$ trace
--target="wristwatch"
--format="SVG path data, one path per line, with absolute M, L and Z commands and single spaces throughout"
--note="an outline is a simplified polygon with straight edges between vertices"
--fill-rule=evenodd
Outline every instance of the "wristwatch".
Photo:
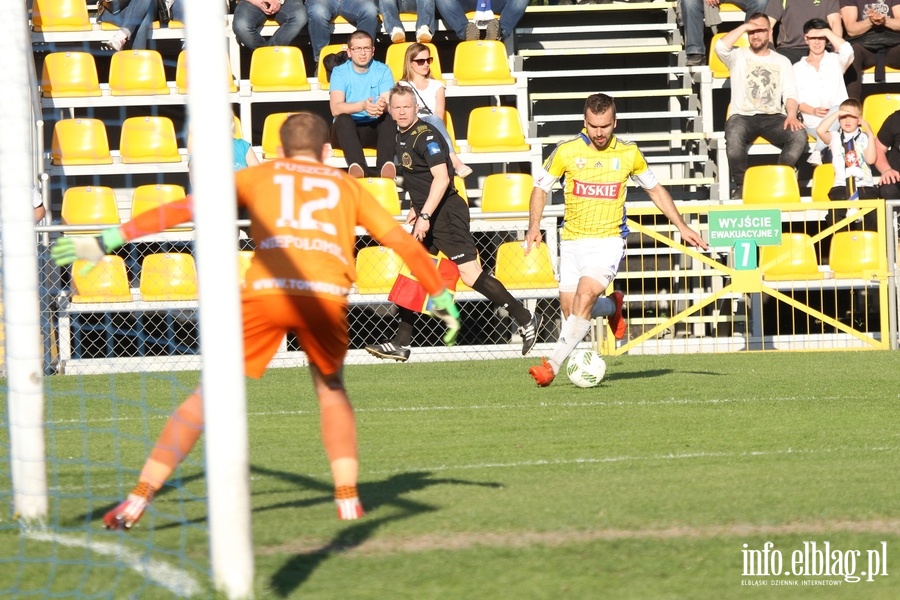
M 419 214 L 419 218 L 423 219 L 425 221 L 429 221 L 431 217 L 431 215 L 430 214 L 426 212 L 423 212 Z

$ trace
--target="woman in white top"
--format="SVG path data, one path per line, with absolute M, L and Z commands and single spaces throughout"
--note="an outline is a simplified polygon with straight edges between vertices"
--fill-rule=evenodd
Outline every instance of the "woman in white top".
M 453 149 L 453 141 L 450 137 L 444 122 L 445 106 L 445 85 L 440 81 L 431 76 L 431 65 L 433 61 L 428 46 L 418 42 L 410 45 L 406 52 L 402 77 L 398 84 L 409 86 L 415 91 L 418 105 L 418 117 L 429 124 L 445 138 L 450 149 L 450 158 L 456 174 L 464 178 L 472 173 L 472 169 L 463 163 Z
M 854 52 L 852 45 L 833 33 L 829 27 L 827 22 L 821 19 L 811 19 L 804 24 L 804 38 L 809 47 L 808 55 L 793 65 L 798 93 L 799 110 L 808 134 L 817 138 L 815 150 L 808 161 L 817 165 L 822 163 L 821 152 L 827 145 L 816 135 L 816 128 L 823 118 L 837 111 L 839 104 L 848 98 L 847 89 L 844 82 L 844 73 L 853 62 Z M 835 52 L 826 52 L 826 44 L 830 42 Z M 837 132 L 838 126 L 836 121 L 831 130 Z

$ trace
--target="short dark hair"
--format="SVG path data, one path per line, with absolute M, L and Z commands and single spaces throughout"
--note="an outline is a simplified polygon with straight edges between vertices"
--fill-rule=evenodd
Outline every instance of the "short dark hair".
M 745 19 L 745 23 L 758 19 L 762 18 L 768 21 L 769 17 L 763 12 L 755 12 L 747 15 Z
M 284 122 L 279 130 L 280 138 L 284 154 L 287 157 L 305 153 L 311 154 L 317 158 L 321 157 L 324 145 L 329 141 L 329 126 L 322 117 L 316 114 L 304 111 L 289 116 Z
M 820 18 L 814 18 L 809 20 L 804 24 L 803 29 L 804 34 L 808 33 L 811 29 L 830 29 L 828 23 L 824 20 Z
M 363 30 L 356 29 L 358 30 L 353 31 L 348 38 L 348 47 L 351 42 L 355 39 L 367 39 L 370 43 L 374 43 L 374 40 L 371 34 Z
M 591 94 L 586 100 L 584 112 L 586 117 L 588 111 L 594 114 L 600 114 L 604 113 L 608 110 L 612 109 L 612 116 L 616 117 L 616 107 L 613 98 L 606 94 L 603 93 Z
M 862 103 L 858 99 L 854 98 L 848 98 L 841 103 L 839 107 L 844 109 L 849 108 L 853 108 L 860 112 L 862 111 Z

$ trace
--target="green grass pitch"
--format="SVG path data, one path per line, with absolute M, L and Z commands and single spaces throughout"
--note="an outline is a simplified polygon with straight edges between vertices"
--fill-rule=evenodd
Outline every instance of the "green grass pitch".
M 545 599 L 900 598 L 900 386 L 900 352 L 772 353 L 607 357 L 608 371 L 599 388 L 578 389 L 562 373 L 550 388 L 536 388 L 526 370 L 539 359 L 347 367 L 346 380 L 357 414 L 361 463 L 360 493 L 368 515 L 358 522 L 336 520 L 328 466 L 320 442 L 318 413 L 306 370 L 272 370 L 261 380 L 248 382 L 256 598 L 353 599 Z M 54 521 L 60 528 L 155 557 L 189 570 L 205 585 L 208 565 L 201 446 L 179 472 L 180 485 L 161 494 L 146 517 L 128 534 L 103 532 L 99 518 L 116 496 L 128 489 L 167 413 L 196 380 L 195 372 L 173 375 L 180 384 L 141 375 L 49 378 L 51 423 L 51 450 L 60 462 L 53 467 Z M 51 581 L 47 564 L 20 566 L 16 557 L 52 554 L 43 542 L 22 539 L 5 515 L 0 535 L 0 590 L 82 590 L 84 596 L 166 598 L 172 595 L 124 568 L 109 576 L 112 559 L 76 547 L 56 550 Z M 842 565 L 859 550 L 855 573 L 867 570 L 867 550 L 885 549 L 886 564 L 873 580 L 852 583 L 839 576 L 745 576 L 747 551 L 762 550 L 767 541 L 783 560 L 782 572 L 792 569 L 792 557 L 811 542 L 839 551 Z M 169 548 L 185 547 L 187 562 L 167 554 Z M 8 500 L 9 480 L 0 482 L 3 498 Z

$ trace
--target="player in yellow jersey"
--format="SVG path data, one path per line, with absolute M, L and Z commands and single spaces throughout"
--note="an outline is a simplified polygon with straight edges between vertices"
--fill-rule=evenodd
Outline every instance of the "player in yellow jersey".
M 560 273 L 559 296 L 564 319 L 559 338 L 550 357 L 542 359 L 542 364 L 531 367 L 528 371 L 540 387 L 550 385 L 567 357 L 588 332 L 592 316 L 606 316 L 617 340 L 625 336 L 626 325 L 622 315 L 623 294 L 617 290 L 608 296 L 602 296 L 616 277 L 618 267 L 625 254 L 625 239 L 628 233 L 625 214 L 626 181 L 629 177 L 646 191 L 655 205 L 677 227 L 684 242 L 706 250 L 708 246 L 698 233 L 686 225 L 667 190 L 659 183 L 637 146 L 614 136 L 616 109 L 613 99 L 604 93 L 587 97 L 584 112 L 585 127 L 576 138 L 559 143 L 535 176 L 535 186 L 531 195 L 529 229 L 526 235 L 526 253 L 542 242 L 539 225 L 549 192 L 555 181 L 561 177 L 565 178 L 565 212 L 560 247 Z
M 355 417 L 342 380 L 343 362 L 348 348 L 347 295 L 356 276 L 354 254 L 356 225 L 366 228 L 376 240 L 398 252 L 434 300 L 434 312 L 449 327 L 443 341 L 452 345 L 459 327 L 457 310 L 428 254 L 354 178 L 322 162 L 330 128 L 321 117 L 310 113 L 299 113 L 287 119 L 280 130 L 282 158 L 236 172 L 237 203 L 248 210 L 256 248 L 242 288 L 242 314 L 246 375 L 260 378 L 287 332 L 294 332 L 309 359 L 313 383 L 319 402 L 322 438 L 334 479 L 337 510 L 340 519 L 356 519 L 365 514 L 356 489 L 358 468 Z M 137 522 L 157 491 L 194 446 L 203 429 L 203 398 L 199 387 L 169 418 L 142 470 L 137 484 L 127 499 L 104 516 L 106 528 L 127 529 Z M 57 265 L 67 265 L 80 258 L 95 262 L 132 239 L 163 230 L 193 218 L 189 199 L 143 213 L 122 226 L 107 229 L 98 237 L 67 237 L 59 239 L 50 252 Z

